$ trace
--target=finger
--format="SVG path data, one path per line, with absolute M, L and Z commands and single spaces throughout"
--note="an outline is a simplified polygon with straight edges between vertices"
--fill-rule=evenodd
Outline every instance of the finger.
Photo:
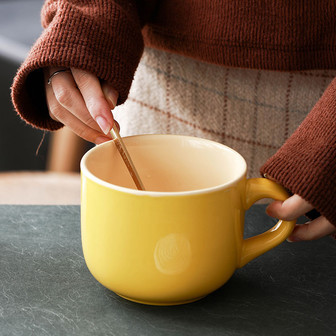
M 101 85 L 103 93 L 106 99 L 109 104 L 111 110 L 113 110 L 115 107 L 117 103 L 118 97 L 118 93 L 108 82 L 104 81 Z
M 55 96 L 51 87 L 47 87 L 46 90 L 47 102 L 50 113 L 51 118 L 60 122 L 67 126 L 76 134 L 86 140 L 94 143 L 99 144 L 103 142 L 111 140 L 109 137 L 103 135 L 100 130 L 98 131 L 90 127 L 85 124 L 61 105 L 60 105 Z
M 52 114 L 51 102 L 54 98 L 53 89 L 52 91 L 52 86 L 48 84 L 48 81 L 52 72 L 51 72 L 49 68 L 44 68 L 44 72 L 43 70 L 44 76 L 45 91 L 46 97 L 46 101 L 49 113 L 50 118 L 56 121 L 60 121 Z M 57 71 L 56 69 L 55 71 Z
M 321 216 L 316 219 L 312 221 L 305 224 L 297 224 L 294 229 L 291 235 L 286 239 L 290 242 L 307 241 L 319 239 L 323 237 L 331 234 L 336 232 L 336 227 L 332 224 L 325 218 L 325 217 Z
M 113 117 L 110 106 L 105 97 L 99 80 L 96 76 L 86 71 L 78 69 L 71 68 L 72 74 L 80 92 L 83 97 L 86 106 L 93 119 L 95 120 L 101 129 L 105 134 L 109 133 L 113 125 Z
M 114 124 L 115 124 L 118 130 L 119 133 L 120 131 L 120 127 L 119 123 L 115 120 L 114 119 Z
M 47 85 L 47 91 L 51 88 L 56 99 L 65 109 L 69 111 L 85 124 L 94 129 L 101 131 L 100 127 L 97 124 L 88 111 L 82 96 L 80 92 L 77 87 L 71 72 L 62 72 L 52 78 L 51 85 Z M 50 68 L 50 74 L 54 73 L 58 68 Z
M 52 100 L 50 103 L 51 108 L 53 111 L 53 113 L 58 120 L 65 125 L 80 137 L 88 141 L 93 143 L 98 144 L 111 140 L 108 136 L 106 136 L 102 133 L 88 126 L 81 121 L 72 114 L 70 113 L 59 104 L 55 98 L 55 104 Z
M 270 204 L 266 209 L 267 214 L 273 217 L 279 218 L 285 220 L 293 220 L 305 214 L 313 209 L 314 207 L 298 195 L 296 194 L 283 201 L 275 201 Z

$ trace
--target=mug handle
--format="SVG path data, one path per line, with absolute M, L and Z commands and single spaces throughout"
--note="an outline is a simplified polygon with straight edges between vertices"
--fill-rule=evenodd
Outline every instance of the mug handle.
M 290 235 L 294 228 L 296 220 L 290 221 L 285 221 L 279 220 L 277 224 L 267 231 L 256 236 L 246 239 L 243 241 L 241 257 L 238 267 L 242 267 L 250 261 L 273 248 L 281 243 Z M 246 197 L 245 210 L 249 209 L 255 201 L 265 198 L 271 198 L 277 200 L 283 201 L 287 199 L 289 195 L 282 186 L 270 180 L 263 178 L 254 178 L 246 180 Z

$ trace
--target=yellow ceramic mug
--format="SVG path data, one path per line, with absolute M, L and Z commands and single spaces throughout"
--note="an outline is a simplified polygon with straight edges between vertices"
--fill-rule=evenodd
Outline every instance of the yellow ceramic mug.
M 246 179 L 246 164 L 241 155 L 226 146 L 207 140 L 185 136 L 165 135 L 145 135 L 125 138 L 125 142 L 147 191 L 136 191 L 134 185 L 113 141 L 97 146 L 86 153 L 81 161 L 82 189 L 81 223 L 83 252 L 88 267 L 93 275 L 99 282 L 119 295 L 133 301 L 156 305 L 170 305 L 186 303 L 199 299 L 222 286 L 238 268 L 284 241 L 292 231 L 295 222 L 279 222 L 267 232 L 245 240 L 243 236 L 245 212 L 256 200 L 267 197 L 284 201 L 288 196 L 284 189 L 275 183 L 263 178 Z

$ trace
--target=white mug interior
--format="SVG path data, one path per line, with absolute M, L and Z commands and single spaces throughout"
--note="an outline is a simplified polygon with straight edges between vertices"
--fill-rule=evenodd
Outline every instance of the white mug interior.
M 246 163 L 243 157 L 232 149 L 219 143 L 204 139 L 187 136 L 175 135 L 141 135 L 128 137 L 123 139 L 147 192 L 172 193 L 207 190 L 227 186 L 243 177 L 246 173 Z M 84 155 L 81 164 L 82 173 L 88 175 L 95 181 L 108 187 L 135 190 L 135 185 L 113 141 L 110 141 L 94 148 Z

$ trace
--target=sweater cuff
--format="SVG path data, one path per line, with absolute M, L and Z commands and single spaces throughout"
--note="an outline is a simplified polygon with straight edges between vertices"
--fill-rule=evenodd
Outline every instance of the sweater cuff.
M 332 224 L 336 225 L 336 208 L 335 203 L 336 199 L 335 195 L 336 185 L 336 79 L 334 79 L 328 87 L 323 95 L 299 127 L 280 149 L 261 167 L 261 174 L 270 176 L 292 192 L 299 195 L 313 206 L 320 214 L 328 219 Z
M 53 130 L 60 128 L 62 124 L 50 118 L 46 102 L 44 89 L 43 68 L 51 66 L 64 67 L 74 67 L 94 73 L 97 77 L 110 83 L 119 94 L 118 105 L 126 101 L 133 77 L 143 51 L 143 39 L 141 33 L 141 28 L 136 8 L 128 1 L 121 1 L 115 2 L 102 0 L 88 6 L 75 1 L 47 1 L 42 10 L 42 20 L 46 28 L 39 39 L 35 43 L 26 59 L 19 69 L 12 85 L 12 101 L 18 113 L 28 123 L 39 128 Z

